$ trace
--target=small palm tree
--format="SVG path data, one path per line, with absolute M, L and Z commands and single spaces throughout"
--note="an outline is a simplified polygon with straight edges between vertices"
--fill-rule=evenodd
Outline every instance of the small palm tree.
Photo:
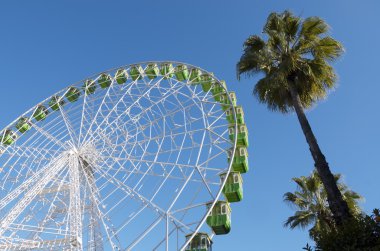
M 329 63 L 340 56 L 343 51 L 342 45 L 327 34 L 329 27 L 323 20 L 317 17 L 310 17 L 303 20 L 287 11 L 281 13 L 270 13 L 262 32 L 268 36 L 266 41 L 255 35 L 248 38 L 244 44 L 244 51 L 237 65 L 238 80 L 242 74 L 251 75 L 262 73 L 264 77 L 258 81 L 254 88 L 253 94 L 258 97 L 259 101 L 266 104 L 270 110 L 286 113 L 295 111 L 306 139 L 317 170 L 327 193 L 329 205 L 336 223 L 340 224 L 351 217 L 347 204 L 343 199 L 327 162 L 318 144 L 304 111 L 312 106 L 318 101 L 326 97 L 329 90 L 333 88 L 336 80 L 336 76 L 332 67 Z
M 283 225 L 292 229 L 297 227 L 304 228 L 308 227 L 310 225 L 314 225 L 309 231 L 311 237 L 318 232 L 331 230 L 334 226 L 334 223 L 331 211 L 328 206 L 327 199 L 327 194 L 324 188 L 318 173 L 315 170 L 309 177 L 302 176 L 299 178 L 293 178 L 293 180 L 297 185 L 297 189 L 295 193 L 288 192 L 284 194 L 284 201 L 297 210 L 294 215 L 288 218 Z M 335 175 L 335 179 L 339 189 L 343 196 L 343 199 L 347 202 L 351 215 L 360 215 L 361 210 L 357 203 L 363 198 L 358 194 L 350 189 L 344 184 L 339 182 L 340 174 Z

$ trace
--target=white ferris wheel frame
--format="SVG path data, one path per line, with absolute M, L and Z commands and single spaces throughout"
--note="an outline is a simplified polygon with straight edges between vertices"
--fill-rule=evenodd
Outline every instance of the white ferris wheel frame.
M 82 94 L 80 99 L 83 99 L 82 109 L 74 112 L 81 112 L 80 126 L 79 133 L 75 129 L 65 109 L 60 109 L 54 113 L 60 113 L 56 117 L 60 116 L 62 128 L 56 128 L 55 135 L 44 129 L 50 124 L 40 127 L 38 122 L 32 123 L 32 127 L 35 131 L 36 138 L 30 137 L 22 145 L 0 146 L 0 164 L 6 164 L 1 162 L 1 156 L 12 148 L 14 152 L 10 154 L 9 161 L 14 158 L 20 159 L 25 156 L 32 155 L 32 159 L 41 159 L 42 162 L 45 157 L 50 161 L 49 152 L 65 149 L 65 151 L 57 156 L 53 154 L 55 158 L 52 164 L 48 166 L 46 165 L 27 180 L 27 182 L 13 189 L 11 193 L 7 194 L 4 198 L 0 198 L 0 211 L 7 206 L 14 200 L 24 194 L 20 200 L 4 218 L 0 218 L 0 241 L 3 237 L 3 242 L 0 246 L 9 250 L 16 250 L 3 244 L 11 241 L 9 237 L 2 236 L 10 227 L 14 221 L 37 195 L 41 193 L 47 184 L 58 174 L 63 175 L 65 165 L 70 161 L 69 169 L 60 183 L 57 189 L 59 190 L 66 185 L 64 181 L 69 175 L 72 186 L 70 189 L 70 203 L 68 213 L 70 228 L 66 235 L 70 235 L 74 228 L 74 233 L 78 236 L 78 240 L 83 240 L 82 216 L 79 212 L 83 211 L 79 208 L 84 208 L 81 199 L 80 177 L 79 170 L 89 170 L 84 166 L 87 160 L 77 161 L 80 155 L 77 151 L 86 151 L 90 154 L 99 154 L 95 151 L 89 149 L 95 146 L 82 147 L 89 139 L 96 140 L 102 137 L 99 133 L 104 133 L 100 131 L 96 134 L 90 131 L 97 122 L 94 118 L 89 126 L 87 131 L 84 131 L 85 127 L 85 109 L 87 104 L 86 98 L 90 95 Z M 98 173 L 103 172 L 102 175 L 107 176 L 108 180 L 116 183 L 143 203 L 141 210 L 149 207 L 158 212 L 159 217 L 124 250 L 130 250 L 142 241 L 146 235 L 156 227 L 164 219 L 166 226 L 165 238 L 158 243 L 154 250 L 158 249 L 165 242 L 165 250 L 169 250 L 169 241 L 171 234 L 179 228 L 170 229 L 169 225 L 170 221 L 175 222 L 183 227 L 188 227 L 192 234 L 180 247 L 180 250 L 184 250 L 193 238 L 201 229 L 215 204 L 219 199 L 227 179 L 223 179 L 219 185 L 219 191 L 213 193 L 197 165 L 188 166 L 194 168 L 166 211 L 152 201 L 158 193 L 176 166 L 184 166 L 186 165 L 175 163 L 163 163 L 163 165 L 172 165 L 172 168 L 155 194 L 149 199 L 143 196 L 133 188 L 127 186 L 106 172 L 97 169 Z M 202 203 L 188 206 L 172 212 L 171 210 L 186 187 L 192 176 L 195 171 L 199 173 L 205 186 L 213 198 L 211 206 L 207 210 L 205 209 L 203 217 L 197 223 L 196 227 L 191 229 L 179 219 L 176 219 L 172 214 L 198 207 L 205 205 L 211 201 L 205 201 Z M 170 61 L 148 61 L 122 66 L 105 71 L 104 73 L 109 73 L 114 72 L 119 69 L 124 69 L 128 71 L 132 66 L 169 63 L 175 65 L 184 65 L 190 69 L 197 69 L 211 76 L 210 73 L 198 67 L 186 63 Z M 109 243 L 113 250 L 118 250 L 117 245 L 113 243 L 113 238 L 118 234 L 111 235 L 107 229 L 106 217 L 103 218 L 102 212 L 99 209 L 95 216 L 101 219 L 100 225 L 102 225 Z M 90 179 L 91 175 L 84 175 L 90 191 L 85 191 L 91 194 L 90 202 L 95 204 L 98 199 L 96 195 L 98 194 L 97 187 L 91 188 L 96 181 Z M 105 100 L 113 86 L 117 84 L 113 77 L 111 86 L 106 90 L 102 100 L 94 117 L 97 118 L 98 114 L 102 112 L 101 108 L 106 106 Z M 127 94 L 127 90 L 118 101 L 111 107 L 111 111 L 104 117 L 102 122 L 95 127 L 100 130 L 101 123 L 107 123 L 108 115 L 110 118 L 112 110 L 117 109 L 117 105 L 122 102 L 123 98 Z M 37 106 L 34 106 L 19 117 L 9 124 L 6 128 L 12 128 L 18 121 L 21 117 L 31 117 Z M 47 104 L 52 97 L 57 95 L 63 98 L 69 89 L 66 88 L 57 92 L 40 103 L 41 104 Z M 32 240 L 17 247 L 21 248 L 34 247 L 39 243 Z M 61 142 L 60 137 L 65 129 L 72 142 Z M 231 159 L 233 159 L 237 145 L 237 137 L 235 137 L 233 142 L 231 142 L 232 152 Z M 232 160 L 220 171 L 224 171 L 228 176 L 232 167 Z M 235 109 L 231 109 L 235 124 L 234 123 L 235 136 L 238 132 Z M 219 83 L 222 81 L 213 76 L 214 84 L 220 84 L 226 93 L 229 94 L 227 88 Z M 131 80 L 130 77 L 124 85 L 131 84 L 131 89 L 135 83 L 142 80 Z M 50 148 L 46 149 L 40 146 L 48 141 L 53 144 Z M 182 81 L 176 80 L 172 77 L 176 82 L 188 87 L 188 81 Z M 165 79 L 165 76 L 160 76 L 160 81 L 154 80 L 155 84 L 151 88 Z M 100 74 L 95 74 L 88 79 L 98 80 Z M 203 119 L 208 117 L 204 110 L 200 109 Z M 205 133 L 203 133 L 203 137 L 200 146 L 202 149 L 204 143 Z M 83 83 L 82 80 L 70 86 L 78 86 Z M 230 104 L 233 104 L 230 95 L 227 95 Z M 43 227 L 34 229 L 43 233 Z M 197 161 L 198 163 L 201 154 L 201 150 L 199 150 Z M 30 142 L 33 147 L 28 148 L 29 140 L 35 140 Z M 46 245 L 60 244 L 52 241 Z M 0 167 L 0 177 L 1 179 L 1 172 L 6 166 Z M 193 95 L 193 98 L 198 98 L 199 102 L 202 102 L 197 95 Z M 25 191 L 32 184 L 34 184 L 31 190 Z M 97 168 L 95 162 L 88 164 Z M 58 150 L 53 149 L 54 146 L 59 146 Z M 48 232 L 54 229 L 45 228 Z M 121 158 L 114 163 L 123 161 Z M 211 95 L 209 90 L 205 95 Z M 147 160 L 140 159 L 139 161 L 143 162 Z M 137 123 L 139 119 L 137 115 L 136 118 Z M 117 122 L 119 118 L 112 120 Z M 55 120 L 48 122 L 53 124 Z M 186 127 L 184 133 L 188 133 Z M 132 219 L 138 216 L 139 212 Z M 146 83 L 144 77 L 142 81 Z M 163 144 L 164 138 L 160 143 Z M 154 162 L 151 166 L 158 163 Z M 144 156 L 147 150 L 145 148 Z M 40 145 L 34 146 L 35 143 Z M 19 137 L 23 136 L 19 133 Z M 41 141 L 41 137 L 45 138 Z M 130 172 L 130 176 L 134 172 Z M 139 181 L 136 185 L 140 185 Z M 141 180 L 145 177 L 146 173 Z

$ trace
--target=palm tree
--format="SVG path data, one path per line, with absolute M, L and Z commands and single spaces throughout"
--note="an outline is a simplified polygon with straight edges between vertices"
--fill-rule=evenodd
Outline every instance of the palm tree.
M 317 171 L 314 171 L 309 177 L 302 176 L 299 178 L 293 178 L 293 180 L 297 185 L 297 189 L 295 193 L 288 192 L 284 194 L 284 201 L 288 203 L 292 207 L 297 209 L 294 215 L 288 218 L 283 225 L 292 229 L 297 227 L 304 228 L 310 225 L 314 225 L 309 231 L 311 237 L 316 233 L 323 231 L 329 231 L 334 227 L 334 223 L 331 211 L 328 206 L 327 199 L 327 195 Z M 360 195 L 353 191 L 348 189 L 348 187 L 344 184 L 339 182 L 341 175 L 338 174 L 334 176 L 339 189 L 343 196 L 343 199 L 347 202 L 351 215 L 358 215 L 362 212 L 358 205 L 358 201 L 362 199 Z
M 255 35 L 249 37 L 244 43 L 244 51 L 237 65 L 237 75 L 239 80 L 242 74 L 251 75 L 262 73 L 264 77 L 257 82 L 253 92 L 260 102 L 265 103 L 270 110 L 286 113 L 295 111 L 306 139 L 317 170 L 327 193 L 329 205 L 336 223 L 340 224 L 352 217 L 346 203 L 343 199 L 327 162 L 319 146 L 303 110 L 310 108 L 318 101 L 326 97 L 329 90 L 333 88 L 336 80 L 336 76 L 332 67 L 329 63 L 340 56 L 344 52 L 341 44 L 328 35 L 329 26 L 321 19 L 317 17 L 310 17 L 303 20 L 293 15 L 288 11 L 281 13 L 270 13 L 262 32 L 268 36 L 266 41 Z

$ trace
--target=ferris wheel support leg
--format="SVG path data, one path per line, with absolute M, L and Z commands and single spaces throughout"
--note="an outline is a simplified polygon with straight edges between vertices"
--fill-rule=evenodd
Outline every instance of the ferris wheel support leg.
M 51 168 L 47 168 L 44 173 L 44 175 L 41 179 L 36 182 L 35 186 L 31 188 L 26 192 L 21 200 L 15 205 L 13 207 L 5 217 L 1 220 L 0 225 L 0 237 L 6 232 L 10 225 L 26 208 L 33 200 L 56 175 L 61 171 L 65 164 L 60 160 L 54 164 Z
M 98 195 L 99 195 L 99 192 L 94 181 L 90 181 L 89 176 L 85 171 L 84 173 L 85 181 L 87 184 L 89 188 L 90 192 L 90 199 L 94 206 L 93 207 L 94 211 L 96 211 L 96 216 L 98 220 L 102 222 L 103 228 L 107 236 L 108 241 L 111 245 L 112 250 L 120 250 L 119 246 L 120 242 L 116 244 L 113 240 L 113 239 L 116 235 L 112 229 L 107 225 L 105 221 L 106 219 L 105 215 L 101 211 L 99 206 L 100 202 Z M 89 165 L 85 160 L 81 159 L 80 164 L 82 168 L 82 169 L 86 170 L 86 169 L 90 168 L 91 170 L 93 169 Z M 118 242 L 118 240 L 116 237 L 116 241 Z
M 72 237 L 71 241 L 71 246 L 77 250 L 82 250 L 82 209 L 81 205 L 80 182 L 80 178 L 79 161 L 77 157 L 73 155 L 69 157 L 69 169 L 70 191 L 70 197 L 69 214 L 68 219 L 69 217 L 69 224 Z
M 90 217 L 89 234 L 90 238 L 90 242 L 88 246 L 87 250 L 92 251 L 102 251 L 104 250 L 103 245 L 103 239 L 100 228 L 100 224 L 98 223 L 102 220 L 100 220 L 96 211 L 97 202 L 93 196 L 91 196 L 90 201 L 90 211 L 89 209 Z M 83 170 L 87 180 L 88 180 L 90 193 L 93 194 L 94 192 L 95 182 L 94 175 L 93 171 L 91 167 L 85 160 L 81 159 L 80 160 L 80 165 Z

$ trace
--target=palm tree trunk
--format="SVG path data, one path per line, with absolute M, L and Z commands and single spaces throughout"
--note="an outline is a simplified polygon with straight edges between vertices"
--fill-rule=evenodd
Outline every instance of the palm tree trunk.
M 289 89 L 297 116 L 302 129 L 309 147 L 310 151 L 315 163 L 315 167 L 319 175 L 327 193 L 329 207 L 333 215 L 335 223 L 339 225 L 353 217 L 352 216 L 349 211 L 348 205 L 343 199 L 342 195 L 331 172 L 328 164 L 325 157 L 321 151 L 318 144 L 313 132 L 304 112 L 298 93 L 295 88 L 294 84 L 289 84 Z

